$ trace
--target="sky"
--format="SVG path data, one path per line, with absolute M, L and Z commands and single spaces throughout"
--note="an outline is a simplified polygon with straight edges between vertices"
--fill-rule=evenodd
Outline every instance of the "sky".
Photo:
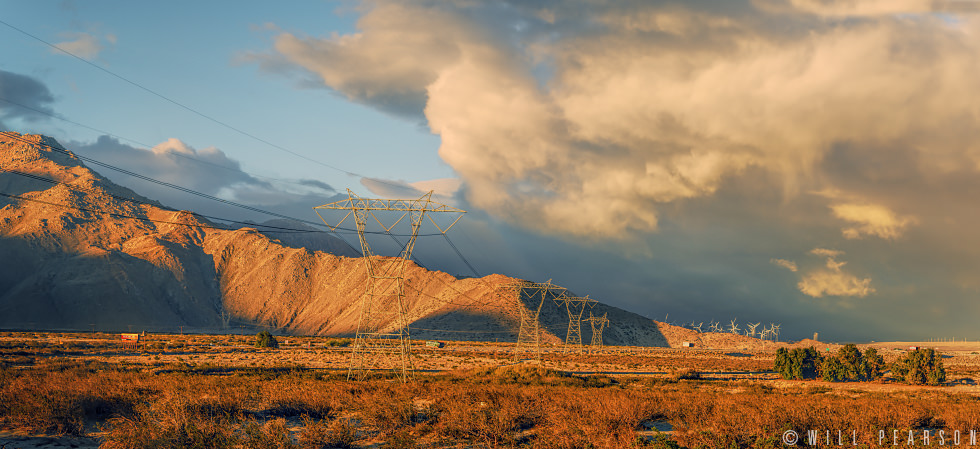
M 980 187 L 980 3 L 972 1 L 894 0 L 413 1 L 249 2 L 0 1 L 0 129 L 51 135 L 77 153 L 220 197 L 314 221 L 311 208 L 350 190 L 365 197 L 411 197 L 433 189 L 437 199 L 469 211 L 449 235 L 480 274 L 500 273 L 541 282 L 551 279 L 579 294 L 653 318 L 678 323 L 721 321 L 780 323 L 783 338 L 799 339 L 819 332 L 822 340 L 851 341 L 939 338 L 979 339 L 980 241 L 976 228 Z M 172 206 L 234 218 L 267 219 L 104 171 L 110 179 Z M 442 239 L 426 238 L 418 246 L 419 259 L 432 269 L 472 275 Z M 74 54 L 68 56 L 23 32 Z

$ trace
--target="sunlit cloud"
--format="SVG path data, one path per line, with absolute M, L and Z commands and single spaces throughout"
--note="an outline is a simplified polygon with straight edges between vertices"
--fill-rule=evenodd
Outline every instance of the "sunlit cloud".
M 534 8 L 509 5 L 380 1 L 366 4 L 355 33 L 316 38 L 283 32 L 276 38 L 275 52 L 251 57 L 266 66 L 296 66 L 350 99 L 401 116 L 423 120 L 443 142 L 438 154 L 462 177 L 468 202 L 508 221 L 543 231 L 596 237 L 657 230 L 663 205 L 714 195 L 725 181 L 756 167 L 771 172 L 788 199 L 804 188 L 821 187 L 820 164 L 837 142 L 847 142 L 859 151 L 876 152 L 887 142 L 906 142 L 923 152 L 924 170 L 942 170 L 980 159 L 979 128 L 952 125 L 972 115 L 978 99 L 971 74 L 980 70 L 980 46 L 970 32 L 938 19 L 904 20 L 895 13 L 923 8 L 923 2 L 822 2 L 795 0 L 778 17 L 811 27 L 807 33 L 787 33 L 751 16 L 768 14 L 764 8 L 745 14 L 723 14 L 672 2 L 597 7 L 585 14 L 557 3 Z M 908 225 L 866 222 L 844 207 L 845 220 L 857 219 L 846 235 L 892 238 Z M 831 15 L 864 14 L 868 20 L 836 23 L 807 22 L 813 14 Z
M 842 251 L 822 248 L 815 248 L 809 252 L 809 254 L 819 256 L 830 258 L 834 258 L 844 254 Z
M 787 269 L 792 272 L 797 272 L 798 268 L 795 262 L 789 260 L 783 259 L 773 258 L 770 262 L 776 265 Z
M 842 17 L 851 16 L 871 16 L 924 13 L 936 11 L 937 0 L 787 0 L 758 0 L 759 4 L 774 10 L 784 10 L 814 14 L 824 16 Z
M 614 273 L 632 272 L 621 293 L 649 310 L 676 307 L 698 310 L 717 307 L 723 302 L 734 309 L 753 305 L 765 313 L 791 303 L 814 313 L 828 313 L 827 301 L 805 301 L 810 297 L 867 299 L 850 303 L 868 317 L 886 304 L 915 303 L 915 291 L 943 290 L 948 311 L 972 306 L 980 255 L 970 249 L 980 244 L 972 225 L 980 216 L 971 205 L 980 186 L 980 95 L 974 74 L 980 72 L 980 16 L 947 12 L 954 2 L 809 0 L 598 2 L 396 2 L 381 0 L 360 2 L 355 32 L 311 35 L 285 28 L 276 34 L 274 48 L 249 54 L 249 61 L 397 117 L 419 123 L 440 138 L 439 155 L 463 183 L 454 196 L 495 226 L 509 225 L 569 243 L 571 254 L 587 246 L 644 262 L 619 265 Z M 427 189 L 405 181 L 362 181 L 375 195 L 409 197 Z M 575 268 L 553 261 L 542 265 L 542 278 Z M 898 306 L 888 312 L 910 324 L 920 317 Z M 676 268 L 676 276 L 655 277 L 657 263 Z M 782 283 L 757 273 L 775 271 L 793 281 Z M 540 251 L 527 235 L 527 253 L 546 254 L 555 248 Z
M 843 266 L 847 263 L 836 260 L 838 256 L 843 255 L 842 252 L 817 248 L 811 251 L 813 255 L 826 256 L 825 267 L 809 271 L 803 275 L 797 286 L 802 293 L 812 297 L 836 296 L 851 297 L 865 297 L 875 292 L 875 288 L 871 287 L 872 278 L 859 278 L 851 273 L 844 271 Z
M 851 204 L 839 204 L 831 206 L 834 216 L 853 224 L 853 226 L 843 228 L 842 233 L 847 239 L 856 239 L 868 236 L 879 237 L 883 239 L 892 240 L 901 236 L 907 227 L 916 221 L 914 217 L 900 217 L 892 211 L 884 206 L 871 204 Z

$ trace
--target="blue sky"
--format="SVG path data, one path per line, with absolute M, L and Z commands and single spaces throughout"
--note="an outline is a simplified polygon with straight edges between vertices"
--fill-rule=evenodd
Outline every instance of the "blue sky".
M 980 214 L 973 204 L 980 187 L 980 99 L 980 21 L 968 2 L 957 2 L 958 11 L 940 11 L 928 0 L 660 0 L 648 2 L 464 2 L 416 1 L 310 2 L 285 6 L 259 2 L 0 2 L 0 19 L 50 42 L 65 45 L 90 61 L 209 116 L 352 175 L 280 151 L 188 112 L 0 24 L 0 95 L 17 95 L 62 117 L 135 141 L 119 142 L 95 132 L 0 105 L 0 124 L 15 131 L 51 134 L 77 152 L 208 193 L 313 220 L 310 207 L 349 187 L 364 195 L 409 196 L 434 187 L 440 198 L 471 211 L 454 231 L 461 248 L 483 274 L 494 272 L 541 281 L 550 279 L 577 292 L 658 319 L 681 322 L 719 320 L 783 323 L 783 335 L 796 339 L 817 332 L 833 340 L 980 336 L 971 317 L 980 312 L 980 238 L 974 230 Z M 179 207 L 220 215 L 241 213 L 106 174 L 148 196 Z M 419 247 L 421 259 L 435 268 L 466 274 L 456 257 L 437 242 Z M 221 172 L 173 157 L 178 153 L 229 167 Z
M 3 2 L 3 20 L 53 44 L 77 40 L 81 32 L 93 37 L 102 48 L 90 61 L 200 112 L 296 152 L 360 174 L 411 181 L 452 176 L 452 172 L 434 154 L 439 140 L 416 122 L 390 116 L 347 101 L 326 89 L 300 88 L 241 60 L 244 54 L 269 48 L 276 31 L 265 28 L 267 24 L 313 36 L 352 32 L 357 15 L 342 2 L 310 2 L 301 9 L 292 10 L 258 2 L 242 8 L 239 2 L 178 2 L 156 5 L 119 1 L 71 2 L 9 2 Z M 343 186 L 351 181 L 336 171 L 315 166 L 217 125 L 48 47 L 4 25 L 3 70 L 30 75 L 44 82 L 56 97 L 55 109 L 63 117 L 153 146 L 174 136 L 195 148 L 217 147 L 242 163 L 245 170 L 271 176 L 312 178 Z M 37 124 L 36 131 L 80 141 L 94 140 L 98 133 L 57 121 Z

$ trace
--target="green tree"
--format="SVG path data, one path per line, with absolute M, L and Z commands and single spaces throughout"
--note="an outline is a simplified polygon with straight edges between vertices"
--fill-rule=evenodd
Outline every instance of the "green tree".
M 267 331 L 260 331 L 256 336 L 255 347 L 260 348 L 278 348 L 278 343 L 276 339 Z
M 945 382 L 946 376 L 942 361 L 940 355 L 932 349 L 918 349 L 908 353 L 904 356 L 893 363 L 891 368 L 894 376 L 899 379 L 907 383 L 915 385 L 922 384 L 935 385 L 939 385 Z
M 840 380 L 863 380 L 861 369 L 863 360 L 861 353 L 854 344 L 848 344 L 839 349 L 837 357 L 840 359 L 842 376 Z
M 863 355 L 854 344 L 849 344 L 839 349 L 836 356 L 826 357 L 821 365 L 820 376 L 823 380 L 832 382 L 845 381 L 865 381 L 877 379 L 881 377 L 884 364 L 882 357 L 872 348 L 867 349 Z
M 812 347 L 807 348 L 796 348 L 791 351 L 781 347 L 777 350 L 774 368 L 780 375 L 783 379 L 815 379 L 818 374 L 822 359 L 818 351 Z
M 864 380 L 875 380 L 882 377 L 885 366 L 884 359 L 877 352 L 875 348 L 869 348 L 864 351 L 861 367 L 861 375 Z
M 848 375 L 848 369 L 845 363 L 838 357 L 831 356 L 824 359 L 820 369 L 821 379 L 830 382 L 834 382 L 847 379 Z

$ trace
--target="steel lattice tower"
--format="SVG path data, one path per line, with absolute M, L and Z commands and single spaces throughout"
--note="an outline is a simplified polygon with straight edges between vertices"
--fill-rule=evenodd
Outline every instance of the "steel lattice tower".
M 605 327 L 608 323 L 607 313 L 600 317 L 592 316 L 590 311 L 590 317 L 585 321 L 589 321 L 592 329 L 591 351 L 601 349 L 603 345 L 602 334 Z
M 565 289 L 554 284 L 550 280 L 545 283 L 534 283 L 526 281 L 497 285 L 497 295 L 511 295 L 515 297 L 517 310 L 520 317 L 520 328 L 514 356 L 517 360 L 522 352 L 534 352 L 536 360 L 541 361 L 541 348 L 540 344 L 541 334 L 539 319 L 541 309 L 549 294 L 554 297 L 564 293 Z M 523 304 L 522 297 L 527 296 L 533 302 L 540 294 L 540 299 L 537 303 L 536 308 L 532 310 Z
M 579 351 L 582 349 L 581 327 L 582 316 L 585 310 L 594 306 L 597 301 L 590 299 L 587 294 L 585 297 L 572 297 L 563 295 L 554 299 L 558 305 L 564 304 L 566 310 L 569 318 L 569 322 L 564 349 L 565 353 L 570 350 Z
M 365 293 L 362 297 L 359 321 L 352 348 L 352 354 L 347 380 L 363 378 L 370 369 L 396 369 L 401 380 L 407 381 L 413 369 L 410 334 L 406 308 L 404 275 L 406 263 L 411 257 L 419 232 L 427 213 L 456 213 L 461 214 L 444 230 L 429 216 L 431 223 L 444 235 L 459 220 L 465 211 L 433 201 L 431 191 L 417 199 L 369 199 L 361 198 L 348 189 L 348 199 L 314 207 L 314 211 L 332 230 L 336 230 L 347 218 L 353 215 L 368 276 Z M 407 216 L 410 222 L 411 233 L 408 241 L 397 258 L 374 255 L 365 235 L 369 220 L 374 219 L 388 235 Z M 320 213 L 320 209 L 349 211 L 337 224 L 331 225 Z M 392 211 L 401 213 L 391 225 L 385 225 L 375 211 Z

